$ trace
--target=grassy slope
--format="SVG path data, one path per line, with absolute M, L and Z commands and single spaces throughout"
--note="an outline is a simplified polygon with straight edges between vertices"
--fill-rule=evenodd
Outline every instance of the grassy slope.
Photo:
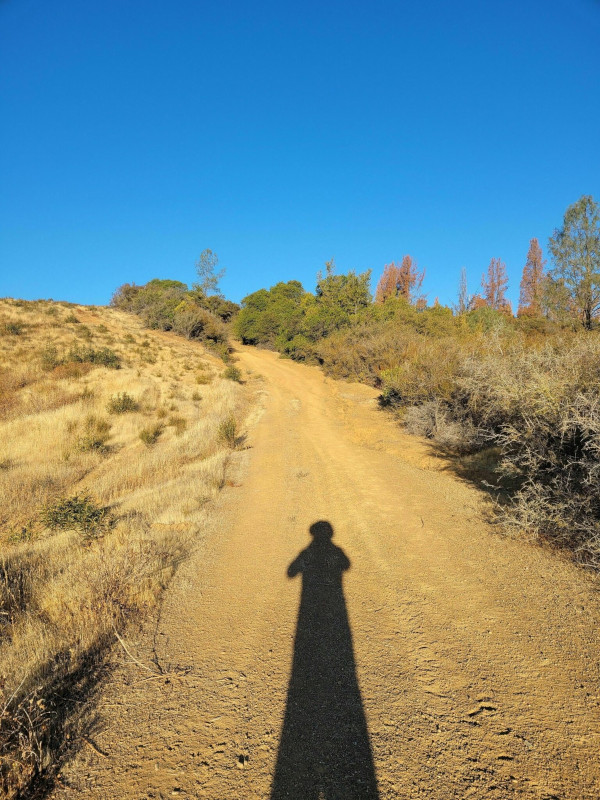
M 242 386 L 222 378 L 223 365 L 200 345 L 169 334 L 144 330 L 136 317 L 110 308 L 89 308 L 58 303 L 1 300 L 0 309 L 0 543 L 0 791 L 11 797 L 38 773 L 51 767 L 75 721 L 66 697 L 79 695 L 118 629 L 131 619 L 153 607 L 180 559 L 202 532 L 210 509 L 210 501 L 224 484 L 230 449 L 218 431 L 226 420 L 243 416 L 246 402 Z M 97 506 L 108 507 L 114 526 L 88 539 L 79 530 L 50 530 L 43 525 L 43 513 L 55 500 L 75 495 L 89 494 Z M 52 368 L 53 359 L 64 357 L 72 347 L 114 350 L 121 358 L 121 369 L 71 361 Z M 110 399 L 125 391 L 137 401 L 139 410 L 120 414 L 109 413 Z M 145 444 L 139 435 L 148 431 Z

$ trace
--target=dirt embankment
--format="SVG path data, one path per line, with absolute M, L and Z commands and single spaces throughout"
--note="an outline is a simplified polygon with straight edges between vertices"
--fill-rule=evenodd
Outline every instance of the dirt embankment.
M 376 407 L 375 392 L 368 387 L 330 382 L 317 369 L 278 359 L 275 354 L 243 348 L 240 363 L 251 372 L 262 406 L 220 501 L 219 523 L 179 572 L 166 596 L 159 619 L 132 646 L 141 662 L 159 665 L 166 674 L 149 673 L 131 662 L 118 668 L 102 696 L 91 740 L 101 753 L 87 746 L 63 772 L 54 798 L 260 798 L 305 800 L 418 798 L 597 798 L 600 794 L 600 682 L 597 633 L 600 607 L 593 580 L 554 554 L 492 534 L 483 519 L 483 496 L 449 472 L 418 441 L 403 435 Z

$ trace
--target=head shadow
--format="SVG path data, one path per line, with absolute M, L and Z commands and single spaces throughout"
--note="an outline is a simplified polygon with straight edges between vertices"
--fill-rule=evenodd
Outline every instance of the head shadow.
M 343 576 L 352 564 L 342 549 L 333 543 L 334 529 L 328 521 L 321 520 L 310 526 L 311 542 L 289 565 L 287 572 L 289 579 L 302 575 L 302 587 L 286 706 L 270 800 L 375 800 L 379 797 L 368 730 L 357 677 L 352 638 L 343 588 Z

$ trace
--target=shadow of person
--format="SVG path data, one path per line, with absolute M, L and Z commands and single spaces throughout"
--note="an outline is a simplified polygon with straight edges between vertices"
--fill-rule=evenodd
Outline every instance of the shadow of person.
M 288 566 L 288 578 L 302 574 L 302 589 L 295 640 L 292 670 L 288 690 L 287 701 L 270 800 L 375 800 L 379 797 L 368 731 L 356 674 L 352 638 L 342 585 L 343 574 L 351 565 L 343 550 L 332 543 L 333 529 L 329 522 L 319 521 L 310 526 L 313 542 Z

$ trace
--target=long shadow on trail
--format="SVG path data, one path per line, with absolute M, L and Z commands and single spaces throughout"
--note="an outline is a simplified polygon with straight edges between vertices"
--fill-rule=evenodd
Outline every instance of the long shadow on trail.
M 288 567 L 288 578 L 302 574 L 302 590 L 295 641 L 292 671 L 288 691 L 287 702 L 270 800 L 375 800 L 379 797 L 368 731 L 356 672 L 351 633 L 342 585 L 343 572 L 349 569 L 351 563 L 343 550 L 332 543 L 333 529 L 329 522 L 321 521 L 311 525 L 312 542 Z

